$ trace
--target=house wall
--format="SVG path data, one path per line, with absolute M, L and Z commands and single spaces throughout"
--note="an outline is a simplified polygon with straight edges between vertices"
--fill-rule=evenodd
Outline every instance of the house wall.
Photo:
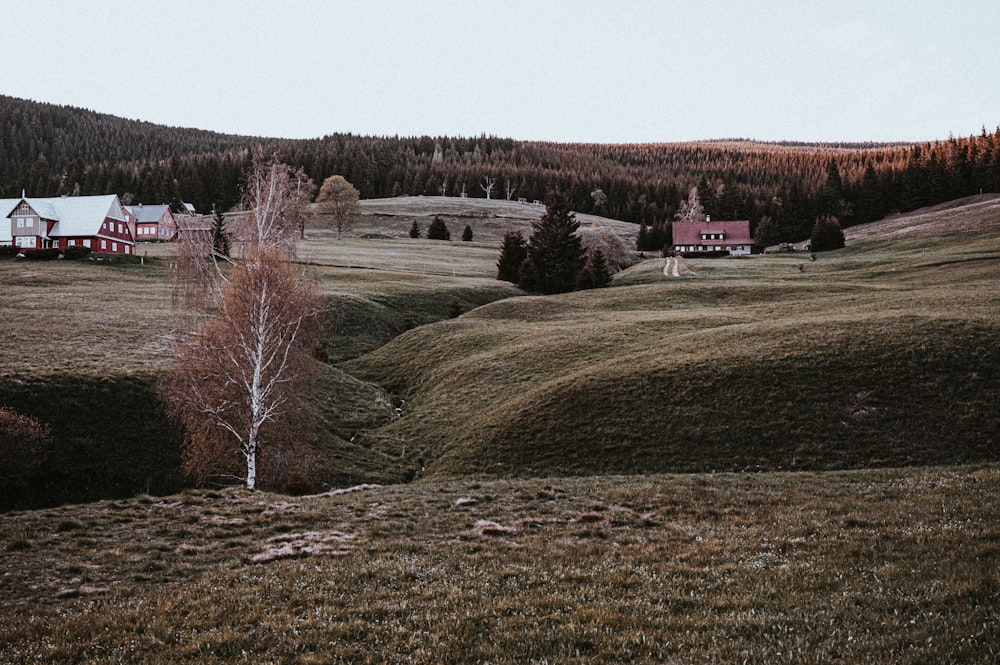
M 173 239 L 177 232 L 177 226 L 172 213 L 170 209 L 168 208 L 161 217 L 157 226 L 157 238 L 164 241 Z

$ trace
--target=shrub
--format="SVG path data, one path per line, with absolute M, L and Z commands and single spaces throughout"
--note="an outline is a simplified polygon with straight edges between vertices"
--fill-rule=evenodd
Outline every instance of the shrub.
M 20 248 L 15 245 L 0 245 L 0 256 L 15 256 L 20 252 Z
M 473 232 L 470 225 L 467 224 L 463 232 L 462 237 L 462 241 L 468 242 L 472 241 L 473 237 Z
M 78 245 L 70 246 L 63 250 L 63 255 L 66 260 L 75 260 L 89 256 L 91 252 L 91 248 Z
M 44 248 L 40 249 L 26 249 L 22 251 L 26 259 L 31 260 L 51 260 L 58 259 L 62 253 L 63 250 L 56 248 Z
M 449 302 L 448 307 L 448 314 L 449 318 L 456 318 L 463 313 L 463 307 L 458 297 L 454 296 Z

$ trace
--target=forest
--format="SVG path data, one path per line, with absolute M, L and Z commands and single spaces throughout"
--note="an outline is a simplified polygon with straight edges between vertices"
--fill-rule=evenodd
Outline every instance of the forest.
M 379 137 L 337 133 L 314 139 L 295 140 L 229 135 L 197 129 L 167 127 L 76 108 L 0 96 L 0 197 L 75 195 L 116 193 L 127 203 L 193 203 L 200 212 L 231 209 L 239 200 L 240 180 L 255 152 L 273 153 L 294 168 L 301 167 L 316 184 L 333 174 L 341 174 L 367 198 L 425 195 L 542 199 L 553 189 L 563 194 L 575 210 L 625 220 L 664 230 L 694 186 L 706 213 L 717 219 L 750 219 L 752 229 L 767 243 L 807 238 L 817 217 L 834 214 L 844 227 L 972 194 L 1000 191 L 1000 128 L 971 136 L 923 143 L 767 143 L 738 139 L 662 144 L 595 144 L 522 141 L 485 135 L 477 137 Z

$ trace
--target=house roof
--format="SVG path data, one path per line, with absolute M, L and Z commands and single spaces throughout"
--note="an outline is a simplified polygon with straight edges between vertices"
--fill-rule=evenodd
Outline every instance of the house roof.
M 21 199 L 0 199 L 0 219 L 6 219 L 13 211 L 16 206 L 20 203 Z M 8 244 L 12 242 L 11 227 L 9 223 L 0 223 L 0 243 Z
M 136 219 L 137 223 L 158 223 L 168 209 L 169 205 L 163 205 L 142 205 L 126 206 L 126 208 Z
M 750 234 L 750 222 L 746 220 L 738 220 L 736 221 L 677 221 L 672 224 L 673 245 L 717 245 L 724 246 L 753 244 L 753 240 Z M 723 233 L 724 239 L 702 240 L 702 234 L 718 234 Z
M 38 198 L 30 197 L 22 199 L 4 199 L 0 212 L 7 219 L 18 204 L 23 200 L 29 204 L 36 213 L 44 219 L 57 221 L 49 235 L 69 237 L 78 236 L 95 236 L 99 234 L 102 223 L 107 218 L 125 221 L 117 195 L 112 195 Z M 13 205 L 7 206 L 7 201 L 12 201 Z

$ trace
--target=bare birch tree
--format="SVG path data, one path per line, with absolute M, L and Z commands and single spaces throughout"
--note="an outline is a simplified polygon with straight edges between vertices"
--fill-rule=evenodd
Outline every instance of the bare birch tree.
M 481 184 L 480 185 L 481 189 L 486 193 L 486 197 L 489 201 L 492 191 L 496 183 L 496 179 L 492 177 L 488 176 L 484 176 Z
M 509 179 L 505 179 L 505 194 L 507 200 L 511 200 L 514 194 L 517 190 L 517 186 Z
M 245 212 L 235 220 L 232 232 L 240 247 L 239 256 L 226 266 L 214 252 L 199 255 L 200 237 L 190 242 L 197 248 L 184 250 L 208 267 L 190 273 L 209 280 L 205 302 L 215 304 L 215 312 L 181 349 L 158 389 L 169 414 L 184 427 L 183 470 L 201 481 L 227 475 L 239 478 L 252 490 L 257 486 L 261 457 L 280 459 L 283 447 L 305 437 L 309 419 L 300 399 L 310 378 L 312 344 L 323 306 L 316 287 L 300 267 L 293 263 L 296 233 L 307 202 L 286 165 L 256 159 L 246 179 L 244 202 Z

